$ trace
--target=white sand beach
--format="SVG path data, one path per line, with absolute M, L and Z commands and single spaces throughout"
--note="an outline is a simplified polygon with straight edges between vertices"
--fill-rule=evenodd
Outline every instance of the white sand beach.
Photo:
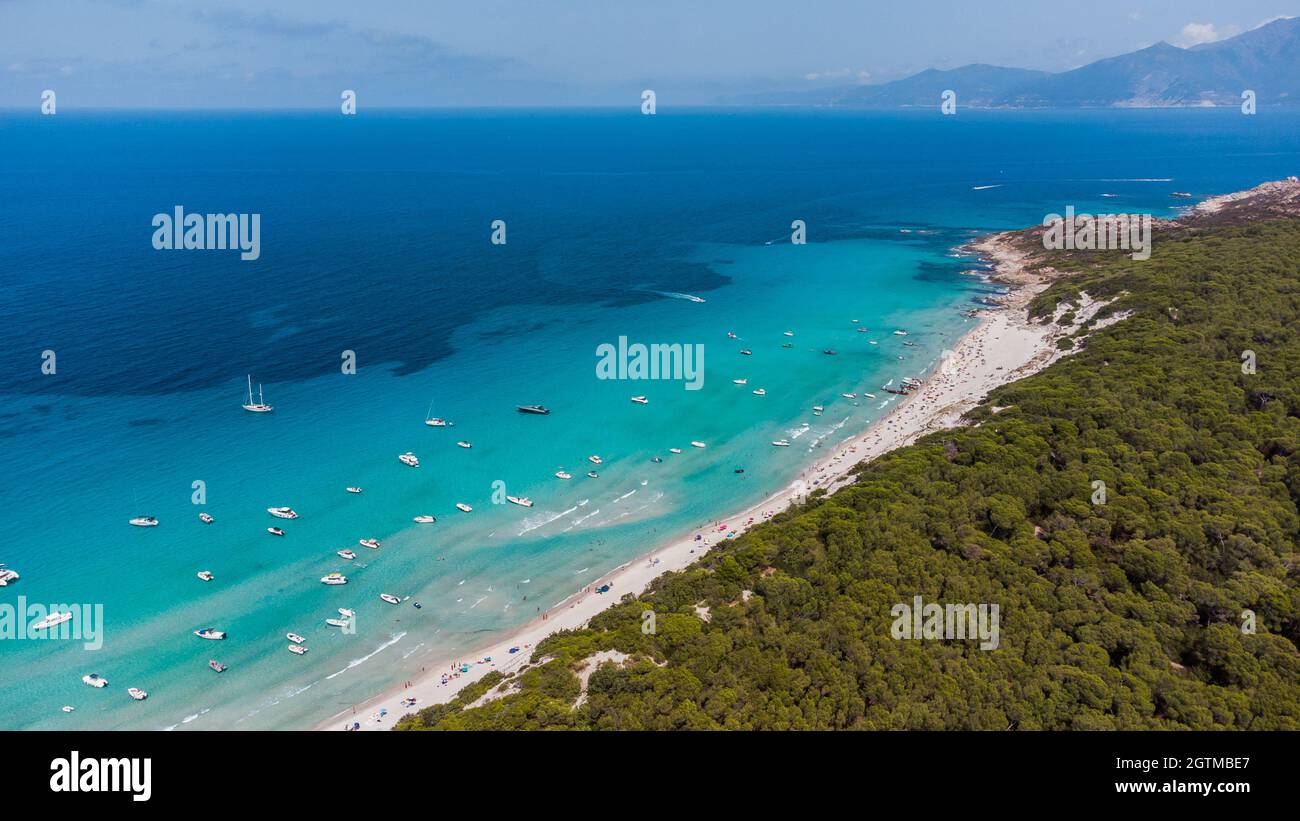
M 781 511 L 811 491 L 822 488 L 832 491 L 852 482 L 851 471 L 860 464 L 936 430 L 952 427 L 993 388 L 1036 372 L 1060 356 L 1054 341 L 1068 331 L 1052 323 L 1039 324 L 1028 321 L 1027 306 L 1048 285 L 1048 276 L 1026 271 L 1021 254 L 1000 234 L 979 241 L 972 248 L 995 263 L 994 279 L 1009 286 L 1010 292 L 999 300 L 1005 308 L 977 311 L 977 323 L 924 381 L 922 389 L 900 399 L 889 412 L 866 430 L 841 441 L 785 489 L 744 510 L 720 518 L 618 568 L 535 619 L 488 642 L 476 651 L 428 668 L 419 678 L 362 701 L 322 722 L 316 729 L 344 730 L 356 723 L 364 730 L 390 729 L 405 713 L 452 699 L 461 689 L 494 670 L 509 672 L 527 664 L 537 643 L 555 631 L 578 628 L 626 594 L 640 594 L 659 574 L 684 569 L 733 532 L 737 535 Z M 1077 311 L 1080 323 L 1093 315 L 1101 304 L 1087 301 Z M 415 707 L 402 706 L 404 699 L 416 698 Z M 594 592 L 603 585 L 611 586 L 604 594 Z

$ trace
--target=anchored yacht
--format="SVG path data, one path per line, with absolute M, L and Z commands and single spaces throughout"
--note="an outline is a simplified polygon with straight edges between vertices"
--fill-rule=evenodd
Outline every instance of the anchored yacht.
M 406 465 L 414 468 L 418 468 L 420 463 L 417 457 L 411 452 L 406 452 L 398 456 L 399 461 Z
M 29 630 L 34 631 L 42 631 L 66 622 L 73 618 L 72 612 L 55 612 L 47 615 L 43 618 L 29 626 Z
M 247 376 L 248 382 L 248 402 L 242 406 L 247 411 L 257 413 L 266 413 L 274 410 L 273 406 L 264 403 L 262 392 L 262 386 L 259 382 L 258 401 L 253 403 L 251 383 L 251 374 Z
M 299 518 L 299 514 L 290 507 L 273 507 L 267 509 L 267 512 L 276 517 L 290 520 Z
M 350 549 L 344 549 L 337 551 L 337 555 L 347 560 L 353 560 L 356 558 L 357 554 Z
M 562 480 L 567 480 L 572 479 L 572 475 L 564 470 L 559 470 L 554 475 L 558 478 Z
M 379 540 L 371 538 L 369 539 L 363 539 L 359 540 L 359 544 L 364 547 L 377 550 L 380 546 Z
M 347 584 L 348 578 L 341 573 L 336 571 L 328 574 L 320 579 L 321 583 L 328 585 L 340 585 Z
M 542 405 L 521 405 L 516 407 L 519 412 L 541 415 L 548 415 L 551 411 Z
M 10 582 L 19 580 L 20 576 L 17 572 L 7 568 L 2 564 L 0 564 L 0 587 L 7 586 Z

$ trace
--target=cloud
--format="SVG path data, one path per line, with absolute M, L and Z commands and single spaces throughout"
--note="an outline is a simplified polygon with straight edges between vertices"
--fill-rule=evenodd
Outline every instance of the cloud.
M 1229 25 L 1221 29 L 1217 28 L 1213 23 L 1205 23 L 1189 22 L 1182 29 L 1178 44 L 1184 47 L 1188 47 L 1217 41 L 1234 36 L 1240 32 L 1239 26 Z

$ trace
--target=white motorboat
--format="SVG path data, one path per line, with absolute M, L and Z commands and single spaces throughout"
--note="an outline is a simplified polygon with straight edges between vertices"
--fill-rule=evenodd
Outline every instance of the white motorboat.
M 293 632 L 288 632 L 290 633 L 286 633 L 286 638 L 291 642 L 298 644 L 305 644 L 305 638 Z
M 507 499 L 510 503 L 525 507 L 531 507 L 534 505 L 533 501 L 525 497 L 519 497 L 507 495 Z
M 865 393 L 865 392 L 862 394 L 863 398 L 869 399 L 873 399 L 877 398 L 875 394 L 871 393 Z
M 766 396 L 766 390 L 762 388 L 758 388 L 760 389 L 755 389 L 752 393 L 757 396 Z
M 128 694 L 133 700 L 142 701 L 148 698 L 148 693 L 138 688 L 132 687 L 127 690 Z
M 105 688 L 109 683 L 107 679 L 95 673 L 83 675 L 82 679 L 83 683 L 94 688 Z
M 733 379 L 733 384 L 740 385 L 747 385 L 748 381 L 746 378 L 739 378 L 737 379 Z
M 856 399 L 856 394 L 852 393 L 842 393 L 841 396 L 847 399 Z
M 223 673 L 227 668 L 228 666 L 216 660 L 209 660 L 208 663 L 209 668 L 218 673 Z
M 215 520 L 209 513 L 203 512 L 197 515 L 200 521 L 206 524 L 212 524 Z
M 247 376 L 248 382 L 248 402 L 242 406 L 247 411 L 257 413 L 266 413 L 274 410 L 273 406 L 266 404 L 262 394 L 262 386 L 259 382 L 258 401 L 253 402 L 251 383 L 251 374 Z
M 157 518 L 150 516 L 143 516 L 130 519 L 128 524 L 138 527 L 156 527 L 159 523 Z
M 563 480 L 567 480 L 572 479 L 572 475 L 564 470 L 560 470 L 555 473 L 556 477 Z
M 643 395 L 631 397 L 631 401 L 635 403 L 644 405 L 648 404 L 648 398 Z
M 468 449 L 472 448 L 472 444 L 470 442 L 463 440 L 457 441 L 457 446 L 464 449 Z
M 782 334 L 787 337 L 793 337 L 794 333 L 791 331 L 786 331 Z
M 348 627 L 349 623 L 346 619 L 326 618 L 325 623 L 329 626 L 343 628 Z
M 473 508 L 469 505 L 464 503 L 456 503 L 455 507 L 465 513 L 472 512 Z
M 341 573 L 336 571 L 328 574 L 320 579 L 321 583 L 328 585 L 342 585 L 348 583 L 348 578 Z
M 357 554 L 350 549 L 344 549 L 337 551 L 337 555 L 347 560 L 353 560 L 356 558 Z
M 680 454 L 683 452 L 681 448 L 673 447 L 674 448 L 669 448 L 669 452 L 675 454 Z
M 226 637 L 226 632 L 213 628 L 205 628 L 193 631 L 195 635 L 201 638 L 211 640 L 224 640 Z
M 693 441 L 690 443 L 693 447 L 702 449 L 706 447 L 706 443 L 699 441 Z
M 386 593 L 381 593 L 380 598 L 387 603 L 395 605 L 400 604 L 400 599 L 392 594 Z
M 588 457 L 588 461 L 595 465 L 599 465 L 603 463 L 603 459 L 597 455 L 592 455 Z
M 824 406 L 820 405 L 814 405 L 812 409 L 815 413 L 822 413 L 824 410 Z
M 55 612 L 47 615 L 38 621 L 29 625 L 29 630 L 34 631 L 42 631 L 64 623 L 72 619 L 74 615 L 70 612 Z
M 63 713 L 70 713 L 74 712 L 75 708 L 69 705 L 66 705 L 61 708 Z
M 908 332 L 904 330 L 896 330 L 892 333 L 897 336 L 907 336 Z
M 353 494 L 362 494 L 362 488 L 356 486 L 346 487 L 346 492 Z
M 424 524 L 436 522 L 436 517 L 431 515 L 418 515 L 412 520 L 416 523 Z
M 417 457 L 411 452 L 406 452 L 398 456 L 399 461 L 406 465 L 414 468 L 418 468 L 420 463 Z
M 336 608 L 339 615 L 345 618 L 355 618 L 355 611 L 347 608 L 341 608 Z
M 449 426 L 447 420 L 439 418 L 430 418 L 425 420 L 426 425 L 434 427 L 440 427 Z
M 196 574 L 197 578 L 206 582 L 210 582 L 214 579 L 214 575 L 211 571 L 205 570 L 204 571 L 200 571 Z
M 369 539 L 363 539 L 359 540 L 359 545 L 370 549 L 374 549 L 376 550 L 380 548 L 380 542 L 376 539 L 371 538 Z
M 779 440 L 775 440 L 771 442 L 772 445 L 778 447 L 789 447 L 790 445 L 789 441 L 783 439 Z
M 274 517 L 291 520 L 299 518 L 299 514 L 290 507 L 273 507 L 266 510 Z
M 9 569 L 4 565 L 0 563 L 0 587 L 6 586 L 11 582 L 19 580 L 20 576 L 16 571 Z
M 285 536 L 285 531 L 281 528 L 272 526 L 267 528 L 267 532 L 272 535 L 281 536 Z
M 290 644 L 287 648 L 290 652 L 298 655 L 302 655 L 308 652 L 308 648 L 298 644 Z
M 595 471 L 589 471 L 586 475 L 587 477 L 592 478 L 598 478 L 599 474 Z

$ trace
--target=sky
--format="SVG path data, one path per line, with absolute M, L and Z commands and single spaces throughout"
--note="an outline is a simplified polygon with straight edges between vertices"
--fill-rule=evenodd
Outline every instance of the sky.
M 732 94 L 885 82 L 928 68 L 952 68 L 976 62 L 1057 72 L 1163 41 L 1184 47 L 1232 36 L 1279 17 L 1300 14 L 1300 0 L 1170 0 L 1095 0 L 1074 6 L 1030 0 L 540 0 L 208 0 L 0 0 L 0 108 L 38 106 L 43 89 L 56 90 L 59 106 L 175 108 L 337 108 L 342 89 L 355 89 L 359 106 L 569 106 L 639 104 L 641 89 L 655 89 L 660 104 L 699 105 Z

